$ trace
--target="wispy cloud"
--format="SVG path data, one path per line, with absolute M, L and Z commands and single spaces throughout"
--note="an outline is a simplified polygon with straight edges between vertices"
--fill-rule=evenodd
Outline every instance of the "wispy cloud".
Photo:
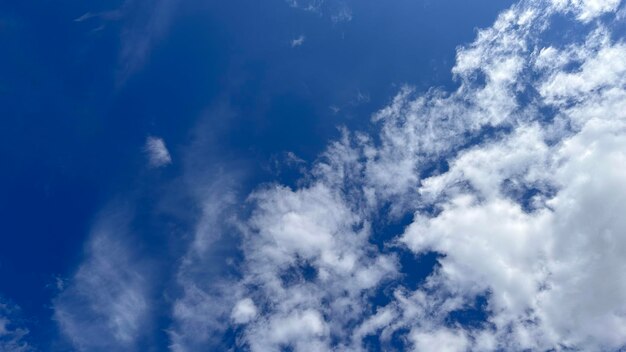
M 147 296 L 148 284 L 145 267 L 135 257 L 128 243 L 128 215 L 117 209 L 109 213 L 105 213 L 93 229 L 86 251 L 84 260 L 73 277 L 69 279 L 67 285 L 54 300 L 54 316 L 64 336 L 80 351 L 110 350 L 131 351 L 136 349 L 138 340 L 145 333 L 150 308 Z
M 329 17 L 333 23 L 348 22 L 352 20 L 352 11 L 347 1 L 343 0 L 285 0 L 291 7 L 323 15 Z
M 203 350 L 219 350 L 224 348 L 220 345 L 222 335 L 228 328 L 228 320 L 243 321 L 254 315 L 254 306 L 245 301 L 239 302 L 237 312 L 231 314 L 231 310 L 241 296 L 235 280 L 229 272 L 233 270 L 233 252 L 238 244 L 236 236 L 236 229 L 232 224 L 236 199 L 235 188 L 238 177 L 235 173 L 214 171 L 213 180 L 207 184 L 193 184 L 193 189 L 199 200 L 201 209 L 200 219 L 193 231 L 191 240 L 176 269 L 176 283 L 182 293 L 174 300 L 172 308 L 172 325 L 168 331 L 173 351 Z
M 11 304 L 0 298 L 0 352 L 25 352 L 34 351 L 34 349 L 27 343 L 26 338 L 29 333 L 28 329 L 22 326 L 19 321 L 18 312 L 19 308 Z
M 82 22 L 91 18 L 95 16 L 97 16 L 91 13 L 92 12 L 88 12 L 80 16 L 73 20 L 76 22 Z
M 129 1 L 127 7 L 132 15 L 128 20 L 128 24 L 124 27 L 121 33 L 121 45 L 119 59 L 120 63 L 119 74 L 119 80 L 122 82 L 138 69 L 142 67 L 148 59 L 153 46 L 166 35 L 179 3 L 179 0 L 154 0 L 146 2 L 131 2 Z
M 103 21 L 117 21 L 123 19 L 124 13 L 123 8 L 120 9 L 107 11 L 92 13 L 94 12 L 87 12 L 80 16 L 74 19 L 74 22 L 84 22 L 93 19 L 99 19 Z
M 346 2 L 339 2 L 332 8 L 331 13 L 331 19 L 334 23 L 347 22 L 351 21 L 353 17 L 352 11 Z
M 176 191 L 177 195 L 183 193 L 191 199 L 195 210 L 191 215 L 188 208 L 180 210 L 186 217 L 191 217 L 188 238 L 182 243 L 183 248 L 174 268 L 173 282 L 176 295 L 172 297 L 171 314 L 171 325 L 167 330 L 170 340 L 171 351 L 220 350 L 228 350 L 231 346 L 224 346 L 223 334 L 228 330 L 234 318 L 232 310 L 238 302 L 246 298 L 242 296 L 238 284 L 238 274 L 240 238 L 236 218 L 241 205 L 241 197 L 238 192 L 245 174 L 245 167 L 234 158 L 226 158 L 216 131 L 215 119 L 232 122 L 233 110 L 225 103 L 219 105 L 207 112 L 193 129 L 193 134 L 189 146 L 181 159 L 181 164 L 185 171 L 180 189 Z M 252 314 L 251 307 L 242 303 L 236 319 L 243 319 Z
M 171 156 L 162 138 L 150 136 L 146 140 L 144 149 L 147 154 L 150 166 L 155 167 L 162 167 L 167 165 L 172 162 Z
M 153 0 L 142 2 L 131 0 L 126 0 L 117 8 L 109 11 L 95 12 L 87 12 L 74 19 L 75 22 L 86 22 L 94 20 L 99 22 L 95 30 L 100 30 L 106 27 L 106 23 L 112 21 L 121 22 L 120 39 L 120 46 L 118 58 L 118 84 L 123 84 L 134 72 L 142 67 L 149 57 L 153 46 L 166 34 L 180 0 Z
M 303 45 L 304 41 L 305 41 L 305 37 L 304 35 L 300 35 L 300 36 L 296 38 L 291 41 L 291 46 L 292 48 L 297 47 Z

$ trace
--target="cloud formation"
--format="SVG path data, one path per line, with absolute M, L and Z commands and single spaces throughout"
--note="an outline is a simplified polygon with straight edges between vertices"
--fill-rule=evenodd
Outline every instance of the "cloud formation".
M 172 162 L 171 156 L 162 138 L 150 136 L 146 140 L 144 149 L 147 154 L 149 161 L 149 165 L 156 168 L 166 166 Z
M 149 312 L 148 292 L 149 284 L 147 277 L 147 272 L 140 261 L 136 259 L 128 245 L 128 219 L 126 214 L 115 212 L 103 215 L 94 228 L 86 250 L 84 261 L 54 301 L 54 318 L 58 323 L 63 334 L 78 351 L 134 351 L 141 336 L 145 334 Z
M 256 310 L 254 303 L 241 297 L 236 281 L 232 273 L 235 265 L 236 229 L 233 224 L 233 216 L 236 198 L 235 186 L 240 176 L 231 172 L 222 172 L 212 169 L 212 181 L 209 186 L 194 179 L 190 181 L 193 194 L 199 204 L 199 219 L 193 230 L 191 238 L 175 269 L 175 281 L 179 293 L 175 298 L 171 308 L 172 323 L 168 330 L 171 351 L 217 350 L 226 349 L 221 344 L 222 335 L 229 329 L 229 322 L 236 324 L 247 322 L 255 316 Z M 197 166 L 201 161 L 194 161 L 192 165 Z
M 277 184 L 262 184 L 239 205 L 230 174 L 216 172 L 206 187 L 192 186 L 201 214 L 174 272 L 178 291 L 171 308 L 170 348 L 175 351 L 214 349 L 231 333 L 236 348 L 253 351 L 366 351 L 374 345 L 386 350 L 496 351 L 501 350 L 618 350 L 626 345 L 626 219 L 626 119 L 626 43 L 614 35 L 613 28 L 620 19 L 618 0 L 523 0 L 500 14 L 491 27 L 478 31 L 475 41 L 458 48 L 453 74 L 459 87 L 452 92 L 434 88 L 422 93 L 408 86 L 401 89 L 389 104 L 373 115 L 374 134 L 342 129 L 341 138 L 331 143 L 296 188 Z M 118 228 L 104 225 L 94 232 L 85 261 L 55 303 L 55 313 L 63 332 L 79 350 L 133 350 L 149 318 L 146 277 L 127 244 L 114 234 Z M 422 283 L 407 286 L 402 253 L 418 256 L 438 253 L 437 265 Z M 145 145 L 153 167 L 172 162 L 162 138 L 149 137 Z M 407 216 L 412 215 L 408 225 L 382 237 L 380 226 Z M 557 16 L 581 35 L 564 35 L 553 28 Z M 306 8 L 313 11 L 325 2 L 313 1 Z
M 626 247 L 626 224 L 620 215 L 626 211 L 626 108 L 626 45 L 610 35 L 620 1 L 528 1 L 521 1 L 500 15 L 492 27 L 479 31 L 476 41 L 459 49 L 453 73 L 460 84 L 454 93 L 435 89 L 421 94 L 407 87 L 373 117 L 381 132 L 376 136 L 344 130 L 343 138 L 331 144 L 311 172 L 308 184 L 295 190 L 277 184 L 259 189 L 250 197 L 251 215 L 242 222 L 244 263 L 239 287 L 242 297 L 231 310 L 236 324 L 242 324 L 240 345 L 252 351 L 278 350 L 288 346 L 298 351 L 320 350 L 351 351 L 366 350 L 366 337 L 376 336 L 381 347 L 401 343 L 406 349 L 459 351 L 472 350 L 548 350 L 552 349 L 617 350 L 626 344 L 626 262 L 620 255 Z M 371 244 L 373 220 L 381 216 L 394 218 L 408 212 L 415 214 L 412 223 L 385 244 L 385 248 L 406 248 L 417 255 L 433 252 L 441 253 L 437 269 L 414 291 L 397 279 L 400 267 L 396 254 Z M 554 16 L 566 16 L 571 25 L 586 33 L 581 39 L 563 37 L 552 41 L 547 34 Z M 471 326 L 452 318 L 485 298 L 484 319 Z M 374 307 L 372 298 L 383 286 L 392 288 L 388 303 Z
M 26 352 L 35 350 L 26 342 L 26 337 L 29 333 L 28 329 L 22 326 L 16 318 L 16 311 L 18 308 L 0 298 L 0 352 Z

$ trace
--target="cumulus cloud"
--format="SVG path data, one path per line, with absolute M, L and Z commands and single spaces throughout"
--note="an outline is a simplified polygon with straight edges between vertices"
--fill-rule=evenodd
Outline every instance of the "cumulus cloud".
M 144 149 L 147 154 L 149 161 L 150 166 L 155 167 L 160 167 L 168 165 L 172 162 L 171 156 L 162 138 L 150 136 L 146 140 Z
M 233 310 L 231 315 L 234 322 L 240 324 L 244 324 L 252 320 L 257 314 L 257 309 L 253 302 L 250 298 L 246 298 L 237 302 Z
M 410 337 L 414 345 L 416 351 L 431 351 L 454 352 L 458 352 L 467 351 L 469 344 L 468 339 L 463 332 L 453 331 L 443 328 L 439 330 L 426 332 L 420 331 L 414 331 Z
M 553 5 L 560 11 L 573 12 L 576 14 L 578 19 L 584 22 L 588 22 L 597 17 L 605 13 L 615 11 L 618 7 L 621 1 L 622 0 L 552 0 Z
M 453 93 L 435 89 L 420 94 L 407 86 L 372 119 L 380 129 L 378 136 L 344 130 L 342 138 L 331 144 L 312 169 L 306 184 L 296 190 L 280 185 L 266 185 L 249 197 L 250 216 L 241 220 L 243 261 L 241 280 L 237 283 L 238 301 L 233 302 L 232 319 L 241 326 L 241 346 L 252 351 L 278 350 L 287 346 L 297 350 L 366 350 L 365 338 L 375 336 L 382 347 L 398 340 L 409 350 L 548 350 L 553 349 L 616 350 L 626 345 L 626 262 L 620 255 L 626 248 L 624 213 L 626 206 L 626 105 L 626 45 L 612 36 L 611 23 L 620 1 L 551 1 L 529 0 L 518 3 L 499 15 L 493 26 L 479 31 L 475 41 L 459 48 L 453 72 L 460 85 Z M 418 255 L 433 252 L 441 253 L 436 270 L 416 289 L 408 289 L 399 279 L 399 263 L 391 248 L 404 247 Z M 395 218 L 408 212 L 414 214 L 412 223 L 382 247 L 372 245 L 372 222 L 379 217 Z M 554 40 L 545 35 L 555 16 L 563 16 L 585 34 L 582 39 L 570 38 Z M 486 317 L 472 325 L 452 319 L 481 297 L 486 301 L 481 313 Z M 391 291 L 388 303 L 374 308 L 371 298 L 386 285 Z
M 253 351 L 272 350 L 294 345 L 299 350 L 330 350 L 334 339 L 349 343 L 351 323 L 362 319 L 368 312 L 367 296 L 372 296 L 374 288 L 395 275 L 396 263 L 393 257 L 376 253 L 375 248 L 367 242 L 371 230 L 355 209 L 351 209 L 340 194 L 323 182 L 318 182 L 308 187 L 294 191 L 277 185 L 255 193 L 251 199 L 254 203 L 254 212 L 245 229 L 243 244 L 246 259 L 243 282 L 244 288 L 264 308 L 259 315 L 245 327 L 248 347 Z M 332 316 L 331 321 L 325 319 Z
M 219 349 L 224 333 L 234 334 L 235 348 L 253 351 L 366 351 L 374 342 L 384 349 L 461 351 L 536 350 L 618 350 L 626 345 L 626 219 L 626 120 L 626 44 L 612 32 L 620 0 L 523 0 L 500 14 L 491 27 L 479 31 L 474 42 L 458 47 L 453 74 L 459 86 L 453 92 L 434 88 L 422 93 L 404 86 L 388 104 L 373 115 L 374 134 L 342 129 L 341 138 L 331 143 L 296 188 L 271 183 L 260 186 L 240 205 L 231 174 L 211 171 L 212 180 L 191 185 L 199 206 L 198 221 L 175 271 L 176 290 L 171 310 L 170 347 L 176 351 Z M 85 261 L 55 302 L 55 314 L 62 330 L 79 350 L 132 349 L 149 316 L 145 277 L 127 244 L 115 235 L 116 229 L 105 225 L 94 232 Z M 399 255 L 405 250 L 417 256 L 438 252 L 437 265 L 424 281 L 410 288 L 403 280 L 405 276 Z M 145 145 L 153 167 L 172 162 L 162 138 L 149 137 Z M 410 224 L 381 239 L 379 226 L 412 214 Z M 556 16 L 581 33 L 567 37 L 549 32 Z M 318 12 L 325 1 L 291 2 L 295 6 Z M 458 318 L 473 309 L 480 319 Z

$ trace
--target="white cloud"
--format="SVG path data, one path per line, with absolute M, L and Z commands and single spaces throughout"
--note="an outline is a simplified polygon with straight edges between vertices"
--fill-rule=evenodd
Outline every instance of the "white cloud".
M 586 40 L 567 43 L 547 43 L 542 36 L 556 14 L 587 23 L 619 8 L 616 1 L 567 1 L 522 1 L 500 15 L 492 27 L 480 31 L 474 43 L 459 48 L 453 73 L 459 81 L 459 89 L 450 93 L 434 90 L 421 94 L 405 87 L 388 106 L 376 114 L 373 119 L 380 127 L 380 134 L 374 137 L 344 130 L 342 139 L 332 143 L 312 171 L 309 184 L 294 190 L 276 184 L 258 190 L 252 197 L 252 215 L 242 223 L 244 260 L 241 291 L 253 299 L 258 311 L 243 328 L 244 344 L 254 351 L 278 349 L 288 345 L 297 350 L 362 350 L 364 337 L 376 334 L 383 345 L 401 331 L 411 331 L 403 337 L 415 350 L 476 350 L 543 350 L 569 348 L 594 351 L 618 349 L 626 343 L 626 262 L 621 255 L 626 247 L 624 213 L 626 209 L 626 105 L 626 68 L 624 42 L 611 40 L 611 27 L 601 21 L 591 24 Z M 442 253 L 437 270 L 415 292 L 398 285 L 389 304 L 373 312 L 367 301 L 370 294 L 399 272 L 396 260 L 370 244 L 372 218 L 397 215 L 414 211 L 414 219 L 397 241 L 388 241 L 387 246 L 405 245 L 416 254 L 432 251 Z M 486 297 L 488 320 L 470 328 L 460 323 L 449 325 L 449 313 L 468 307 L 479 296 Z M 379 214 L 384 205 L 390 205 L 390 214 Z
M 462 331 L 451 331 L 448 329 L 441 329 L 433 332 L 428 332 L 416 331 L 409 336 L 414 344 L 415 351 L 430 351 L 453 352 L 462 352 L 467 351 L 469 344 L 468 339 Z
M 359 214 L 349 209 L 339 195 L 322 182 L 296 191 L 278 186 L 273 186 L 255 193 L 252 198 L 254 212 L 244 228 L 245 233 L 242 243 L 246 261 L 244 267 L 243 290 L 253 297 L 260 309 L 258 317 L 248 322 L 245 328 L 246 343 L 252 351 L 263 351 L 276 349 L 290 345 L 298 350 L 329 350 L 332 337 L 349 343 L 351 338 L 348 328 L 352 321 L 360 319 L 366 314 L 366 298 L 373 288 L 394 276 L 395 262 L 393 258 L 377 254 L 367 243 L 369 228 L 367 224 L 363 224 Z M 327 317 L 333 317 L 332 321 L 326 321 Z
M 551 65 L 552 72 L 540 86 L 539 91 L 548 103 L 562 105 L 572 102 L 580 102 L 607 88 L 619 87 L 626 83 L 626 43 L 611 44 L 609 35 L 603 28 L 592 34 L 584 45 L 572 47 L 566 50 L 551 55 L 558 56 L 558 65 Z M 565 65 L 574 63 L 580 61 L 580 68 L 573 72 L 562 70 Z M 542 61 L 538 64 L 544 65 Z
M 0 352 L 26 352 L 35 350 L 27 343 L 26 338 L 29 333 L 28 329 L 22 326 L 16 319 L 16 315 L 17 307 L 0 299 Z
M 120 48 L 118 56 L 117 84 L 122 84 L 135 72 L 143 66 L 148 59 L 153 46 L 165 36 L 180 2 L 176 0 L 158 0 L 142 3 L 131 0 L 123 0 L 117 9 L 99 12 L 87 12 L 73 20 L 78 23 L 92 21 L 100 24 L 91 31 L 98 31 L 103 29 L 111 22 L 121 22 L 119 34 L 120 38 Z
M 99 16 L 96 14 L 94 14 L 90 12 L 87 12 L 73 20 L 76 22 L 82 22 L 87 20 Z
M 451 159 L 449 172 L 424 180 L 420 193 L 443 210 L 435 217 L 416 213 L 415 220 L 401 239 L 416 252 L 435 250 L 445 254 L 440 270 L 430 280 L 449 291 L 472 295 L 481 292 L 490 292 L 490 321 L 497 328 L 489 340 L 509 349 L 547 349 L 564 346 L 593 350 L 617 349 L 626 343 L 623 317 L 624 305 L 623 270 L 626 262 L 615 259 L 612 253 L 626 243 L 617 235 L 626 228 L 619 216 L 626 208 L 626 193 L 618 182 L 626 168 L 626 117 L 621 99 L 624 89 L 621 59 L 622 43 L 612 43 L 605 29 L 591 33 L 586 41 L 564 49 L 580 62 L 580 69 L 573 71 L 565 70 L 566 55 L 553 48 L 541 50 L 538 58 L 539 72 L 538 86 L 544 103 L 557 108 L 557 118 L 550 124 L 532 122 L 535 114 L 523 115 L 504 138 L 472 147 Z M 534 204 L 538 208 L 529 214 L 506 190 L 511 186 L 535 188 L 541 192 L 554 187 L 556 196 L 545 195 Z M 612 325 L 610 332 L 598 327 Z
M 167 148 L 163 139 L 158 137 L 153 137 L 151 136 L 146 139 L 145 147 L 144 148 L 148 156 L 150 166 L 155 167 L 160 167 L 168 165 L 172 162 L 171 156 Z
M 228 326 L 225 322 L 243 323 L 252 318 L 255 307 L 251 297 L 243 297 L 238 286 L 226 273 L 233 268 L 231 251 L 237 244 L 233 234 L 235 230 L 232 225 L 232 215 L 236 197 L 235 188 L 238 176 L 233 173 L 222 173 L 213 171 L 214 180 L 207 187 L 200 186 L 193 181 L 193 192 L 200 204 L 201 210 L 200 218 L 194 229 L 190 240 L 176 270 L 176 283 L 181 293 L 175 298 L 172 308 L 172 325 L 168 331 L 171 342 L 170 348 L 174 351 L 219 350 L 221 337 Z
M 199 220 L 176 270 L 177 295 L 172 303 L 171 350 L 217 349 L 222 333 L 235 324 L 237 349 L 267 351 L 290 347 L 297 351 L 364 351 L 367 337 L 376 337 L 383 348 L 396 340 L 415 350 L 477 351 L 574 349 L 594 351 L 619 349 L 626 344 L 626 267 L 625 252 L 626 172 L 626 43 L 614 39 L 611 24 L 621 3 L 616 0 L 524 0 L 499 15 L 492 27 L 478 31 L 476 41 L 458 48 L 453 74 L 459 87 L 450 93 L 437 88 L 421 93 L 407 86 L 372 119 L 379 132 L 373 135 L 343 129 L 341 138 L 330 145 L 296 189 L 267 183 L 251 194 L 241 212 L 231 174 L 210 170 L 214 179 L 190 185 L 199 205 Z M 86 259 L 55 302 L 55 315 L 64 334 L 81 350 L 132 350 L 146 325 L 149 314 L 145 273 L 137 264 L 128 244 L 112 234 L 119 228 L 104 226 L 93 233 Z M 418 255 L 432 251 L 440 252 L 437 269 L 415 290 L 402 285 L 399 262 L 393 252 L 401 247 Z M 408 213 L 415 214 L 410 225 L 380 245 L 373 244 L 377 229 L 371 226 Z M 587 34 L 582 41 L 575 35 L 556 42 L 544 35 L 554 16 L 563 16 Z M 485 298 L 487 320 L 469 326 L 451 318 L 451 313 L 471 307 L 479 296 Z M 349 8 L 320 1 L 291 1 L 292 6 L 318 12 L 333 9 L 336 22 L 352 18 Z M 152 167 L 172 163 L 163 139 L 150 136 L 145 145 Z M 374 308 L 370 299 L 384 290 L 389 302 Z M 303 35 L 291 41 L 293 46 L 303 45 Z
M 622 0 L 551 0 L 554 5 L 558 10 L 565 11 L 572 11 L 576 13 L 578 19 L 584 22 L 588 22 L 603 14 L 610 12 L 614 12 L 618 7 L 621 1 Z
M 324 4 L 324 0 L 286 0 L 286 1 L 291 7 L 296 8 L 301 8 L 307 11 L 317 12 L 320 11 L 321 6 Z
M 329 16 L 333 23 L 348 22 L 352 20 L 352 11 L 346 0 L 285 0 L 291 7 L 301 9 L 306 11 Z
M 136 350 L 138 340 L 146 331 L 149 316 L 148 283 L 143 265 L 135 259 L 127 243 L 127 216 L 120 213 L 110 213 L 103 216 L 99 223 L 95 226 L 87 247 L 85 259 L 67 285 L 54 300 L 54 316 L 64 336 L 80 351 L 105 351 L 109 350 L 126 351 Z
M 329 330 L 327 325 L 320 313 L 312 309 L 306 309 L 304 310 L 296 310 L 290 313 L 283 313 L 272 315 L 265 328 L 258 325 L 251 327 L 249 343 L 251 351 L 260 351 L 276 350 L 282 346 L 293 346 L 296 350 L 303 351 L 325 351 L 330 349 L 328 341 Z
M 305 37 L 304 35 L 300 35 L 300 36 L 296 38 L 291 41 L 291 46 L 292 48 L 297 47 L 303 45 L 304 41 L 305 41 Z
M 331 14 L 331 19 L 334 23 L 347 22 L 351 21 L 353 17 L 352 11 L 350 7 L 344 2 L 339 2 L 333 9 L 332 13 Z
M 254 304 L 251 298 L 246 298 L 237 302 L 232 312 L 231 316 L 234 322 L 238 324 L 243 324 L 247 323 L 253 319 L 258 314 L 258 310 Z
M 120 41 L 121 45 L 119 55 L 118 81 L 122 83 L 132 74 L 143 66 L 148 59 L 153 46 L 166 35 L 180 2 L 177 0 L 156 0 L 146 3 L 140 3 L 130 0 L 126 0 L 120 10 L 128 19 L 127 24 L 123 26 L 120 35 Z

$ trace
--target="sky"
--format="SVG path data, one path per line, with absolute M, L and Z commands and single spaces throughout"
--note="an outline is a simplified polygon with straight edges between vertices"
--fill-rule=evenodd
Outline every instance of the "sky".
M 0 2 L 0 256 L 0 351 L 626 351 L 626 111 L 626 4 L 619 0 L 238 0 L 217 2 L 202 0 L 7 0 Z

